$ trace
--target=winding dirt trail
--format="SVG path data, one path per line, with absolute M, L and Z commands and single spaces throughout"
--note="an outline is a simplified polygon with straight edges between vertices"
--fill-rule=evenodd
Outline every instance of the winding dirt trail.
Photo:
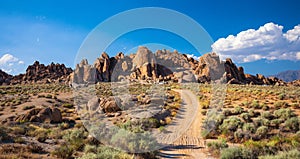
M 199 159 L 212 158 L 207 152 L 205 146 L 205 141 L 201 136 L 202 115 L 201 112 L 197 96 L 192 92 L 188 90 L 173 90 L 181 94 L 183 102 L 182 106 L 185 110 L 186 111 L 181 113 L 188 113 L 192 111 L 196 111 L 197 111 L 195 117 L 190 126 L 173 144 L 161 150 L 160 149 L 160 153 L 158 157 L 163 159 L 168 158 L 192 158 Z M 198 108 L 199 109 L 195 110 L 195 104 L 197 104 L 196 108 Z

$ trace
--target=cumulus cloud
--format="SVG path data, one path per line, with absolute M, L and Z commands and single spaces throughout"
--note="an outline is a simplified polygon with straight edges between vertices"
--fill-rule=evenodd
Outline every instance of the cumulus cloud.
M 199 60 L 200 57 L 196 56 L 193 54 L 186 54 L 188 58 L 192 57 L 193 59 L 198 60 Z
M 226 38 L 221 38 L 216 41 L 212 46 L 213 51 L 219 53 L 223 59 L 227 57 L 231 58 L 236 62 L 240 63 L 247 62 L 251 62 L 263 59 L 272 60 L 300 60 L 300 24 L 296 26 L 292 29 L 284 33 L 283 31 L 283 26 L 276 24 L 272 23 L 268 23 L 256 30 L 255 29 L 251 29 L 241 32 L 236 35 L 230 35 Z
M 9 54 L 5 54 L 1 57 L 0 58 L 0 69 L 8 73 L 13 73 L 17 72 L 20 67 L 20 65 L 23 65 L 24 63 L 24 61 L 20 60 L 16 57 L 12 56 L 14 55 Z

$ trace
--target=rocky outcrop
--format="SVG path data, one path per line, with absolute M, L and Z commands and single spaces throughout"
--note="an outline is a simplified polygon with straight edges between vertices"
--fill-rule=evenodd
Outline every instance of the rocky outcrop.
M 202 56 L 197 60 L 184 54 L 181 54 L 176 51 L 171 52 L 167 50 L 157 50 L 154 54 L 145 47 L 141 46 L 137 49 L 137 53 L 125 57 L 123 53 L 118 53 L 117 56 L 110 58 L 106 53 L 102 53 L 100 57 L 96 59 L 93 65 L 89 65 L 87 61 L 83 60 L 80 64 L 77 65 L 73 75 L 71 75 L 71 81 L 75 83 L 91 83 L 126 80 L 142 80 L 150 82 L 172 81 L 175 82 L 192 82 L 209 83 L 212 81 L 224 81 L 230 84 L 245 84 L 268 85 L 287 85 L 284 81 L 274 77 L 266 77 L 259 74 L 255 75 L 245 74 L 243 67 L 237 67 L 229 57 L 225 61 L 221 61 L 219 57 L 216 53 L 209 53 Z
M 9 84 L 11 79 L 12 79 L 13 76 L 8 74 L 0 69 L 0 85 L 7 84 Z
M 20 115 L 17 117 L 16 117 L 15 121 L 20 122 L 28 121 L 31 122 L 41 122 L 60 123 L 62 122 L 62 118 L 61 111 L 57 108 L 47 108 L 39 109 L 41 108 L 36 108 L 34 109 L 33 109 L 24 114 Z
M 67 81 L 68 80 L 68 76 L 72 73 L 72 69 L 71 68 L 67 68 L 64 64 L 58 64 L 50 63 L 52 64 L 45 66 L 44 64 L 40 64 L 37 60 L 33 65 L 28 66 L 28 67 L 25 74 L 21 74 L 13 77 L 10 81 L 9 83 L 12 84 L 17 84 L 36 83 L 63 83 Z

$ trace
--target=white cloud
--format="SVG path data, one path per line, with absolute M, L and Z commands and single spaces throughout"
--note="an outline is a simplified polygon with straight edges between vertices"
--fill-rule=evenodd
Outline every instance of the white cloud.
M 21 66 L 19 66 L 24 64 L 24 61 L 20 60 L 16 57 L 12 56 L 14 55 L 8 54 L 4 54 L 0 59 L 0 69 L 8 73 L 12 73 L 14 74 L 18 72 Z
M 199 60 L 200 57 L 196 56 L 193 54 L 186 54 L 188 58 L 192 57 L 193 59 L 198 60 Z
M 239 63 L 256 61 L 261 59 L 274 60 L 300 60 L 300 54 L 299 56 L 300 48 L 300 24 L 292 29 L 287 31 L 285 34 L 283 31 L 283 26 L 276 24 L 272 23 L 268 23 L 256 30 L 254 29 L 250 29 L 239 33 L 235 36 L 230 34 L 227 38 L 221 38 L 216 41 L 212 46 L 213 51 L 221 55 L 222 60 L 223 59 L 228 57 Z
M 19 61 L 18 64 L 24 64 L 24 61 Z
M 18 59 L 12 55 L 10 54 L 4 54 L 0 59 L 0 65 L 6 65 L 8 63 L 14 62 L 18 61 Z

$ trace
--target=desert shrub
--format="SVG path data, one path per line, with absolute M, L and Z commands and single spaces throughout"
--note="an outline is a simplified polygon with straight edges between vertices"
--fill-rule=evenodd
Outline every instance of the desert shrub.
M 268 131 L 268 127 L 264 126 L 259 126 L 261 127 L 258 127 L 255 134 L 257 135 L 261 138 L 265 137 L 267 135 Z
M 219 127 L 222 132 L 222 133 L 227 134 L 230 132 L 233 132 L 238 128 L 242 126 L 242 123 L 240 119 L 236 117 L 232 116 L 230 117 L 229 118 L 224 120 L 222 124 L 222 125 L 219 126 Z
M 253 100 L 251 104 L 251 107 L 255 109 L 260 109 L 262 107 L 258 104 L 260 103 L 256 100 Z
M 58 147 L 56 148 L 55 149 L 52 153 L 51 151 L 51 154 L 59 158 L 66 159 L 72 158 L 71 157 L 74 151 L 72 147 L 70 145 L 66 144 L 63 144 Z
M 67 132 L 63 137 L 64 140 L 75 150 L 81 150 L 83 148 L 84 144 L 84 139 L 85 139 L 87 135 L 84 130 L 85 129 L 75 129 L 71 130 L 67 131 Z
M 208 109 L 209 107 L 209 101 L 207 100 L 203 101 L 201 104 L 201 108 L 204 109 Z
M 284 99 L 286 95 L 283 93 L 282 93 L 278 95 L 278 99 L 281 100 L 283 100 Z
M 281 109 L 273 111 L 275 112 L 273 113 L 276 118 L 280 118 L 286 120 L 294 116 L 294 114 L 291 109 L 287 108 L 283 108 Z
M 253 123 L 245 123 L 243 126 L 243 131 L 246 133 L 254 133 L 256 129 Z
M 42 94 L 40 94 L 36 97 L 40 98 L 44 98 L 46 96 Z
M 28 144 L 30 145 L 26 145 L 28 146 L 26 147 L 29 152 L 34 153 L 44 153 L 45 152 L 43 148 L 40 146 L 36 144 L 32 143 Z
M 239 147 L 230 147 L 232 148 L 227 148 L 222 150 L 221 153 L 220 159 L 250 159 L 255 158 L 254 154 L 249 150 L 245 148 Z
M 70 124 L 65 122 L 61 123 L 57 126 L 62 130 L 64 130 L 70 128 Z
M 223 113 L 225 116 L 230 116 L 231 114 L 231 110 L 227 109 L 225 109 L 224 108 Z
M 268 111 L 266 111 L 262 113 L 261 116 L 266 119 L 272 120 L 273 119 L 273 115 Z
M 73 108 L 75 106 L 73 104 L 69 103 L 66 103 L 62 104 L 62 107 L 69 108 Z
M 209 150 L 216 154 L 219 154 L 221 149 L 227 148 L 228 146 L 228 144 L 227 144 L 225 139 L 218 139 L 218 141 L 212 141 L 207 143 L 207 146 Z
M 47 136 L 50 131 L 44 128 L 36 127 L 33 128 L 35 129 L 30 129 L 27 133 L 27 135 L 34 137 L 40 142 L 44 142 L 47 138 L 49 136 Z
M 15 137 L 14 140 L 15 143 L 25 143 L 25 140 L 21 137 Z
M 295 159 L 300 158 L 300 151 L 296 149 L 293 150 L 282 152 L 277 153 L 279 154 L 273 155 L 259 156 L 259 159 Z
M 251 118 L 252 117 L 256 117 L 260 115 L 260 113 L 255 111 L 254 109 L 250 109 L 249 111 L 248 109 L 248 112 Z
M 87 144 L 88 145 L 85 145 L 84 149 L 84 153 L 96 153 L 97 151 L 97 147 L 95 145 L 91 145 Z
M 35 108 L 35 106 L 33 105 L 27 105 L 29 106 L 25 106 L 21 109 L 26 110 L 27 110 Z
M 238 128 L 240 129 L 237 129 L 234 133 L 234 137 L 235 141 L 239 141 L 243 139 L 244 135 L 244 131 L 243 133 L 242 129 Z
M 265 110 L 265 111 L 270 109 L 269 106 L 264 103 L 262 106 L 262 109 Z
M 62 139 L 63 135 L 63 131 L 59 128 L 52 128 L 50 132 L 48 134 L 48 138 L 55 139 Z
M 278 128 L 280 124 L 284 122 L 284 120 L 282 119 L 274 119 L 270 121 L 270 126 L 272 126 Z
M 251 117 L 249 113 L 242 113 L 240 116 L 241 118 L 247 122 L 251 122 Z
M 26 133 L 26 129 L 24 127 L 18 126 L 13 127 L 11 129 L 11 133 L 15 134 L 16 135 L 24 135 Z
M 50 99 L 52 98 L 52 95 L 50 94 L 48 94 L 44 97 Z
M 299 124 L 300 126 L 299 121 L 297 117 L 293 117 L 288 119 L 284 122 L 284 127 L 288 130 L 293 132 L 297 132 L 299 129 Z
M 297 109 L 299 108 L 299 103 L 292 103 L 291 106 L 292 108 Z
M 153 148 L 157 145 L 157 141 L 150 135 L 149 136 L 149 132 L 139 133 L 134 133 L 123 129 L 119 129 L 111 138 L 110 142 L 115 145 L 117 145 L 123 149 L 131 152 L 142 149 L 143 150 L 149 150 Z
M 234 115 L 241 114 L 243 112 L 243 108 L 239 107 L 241 106 L 236 106 L 232 112 L 232 114 L 236 114 Z
M 284 101 L 278 101 L 274 103 L 274 105 L 275 109 L 286 108 L 288 105 L 289 104 Z

